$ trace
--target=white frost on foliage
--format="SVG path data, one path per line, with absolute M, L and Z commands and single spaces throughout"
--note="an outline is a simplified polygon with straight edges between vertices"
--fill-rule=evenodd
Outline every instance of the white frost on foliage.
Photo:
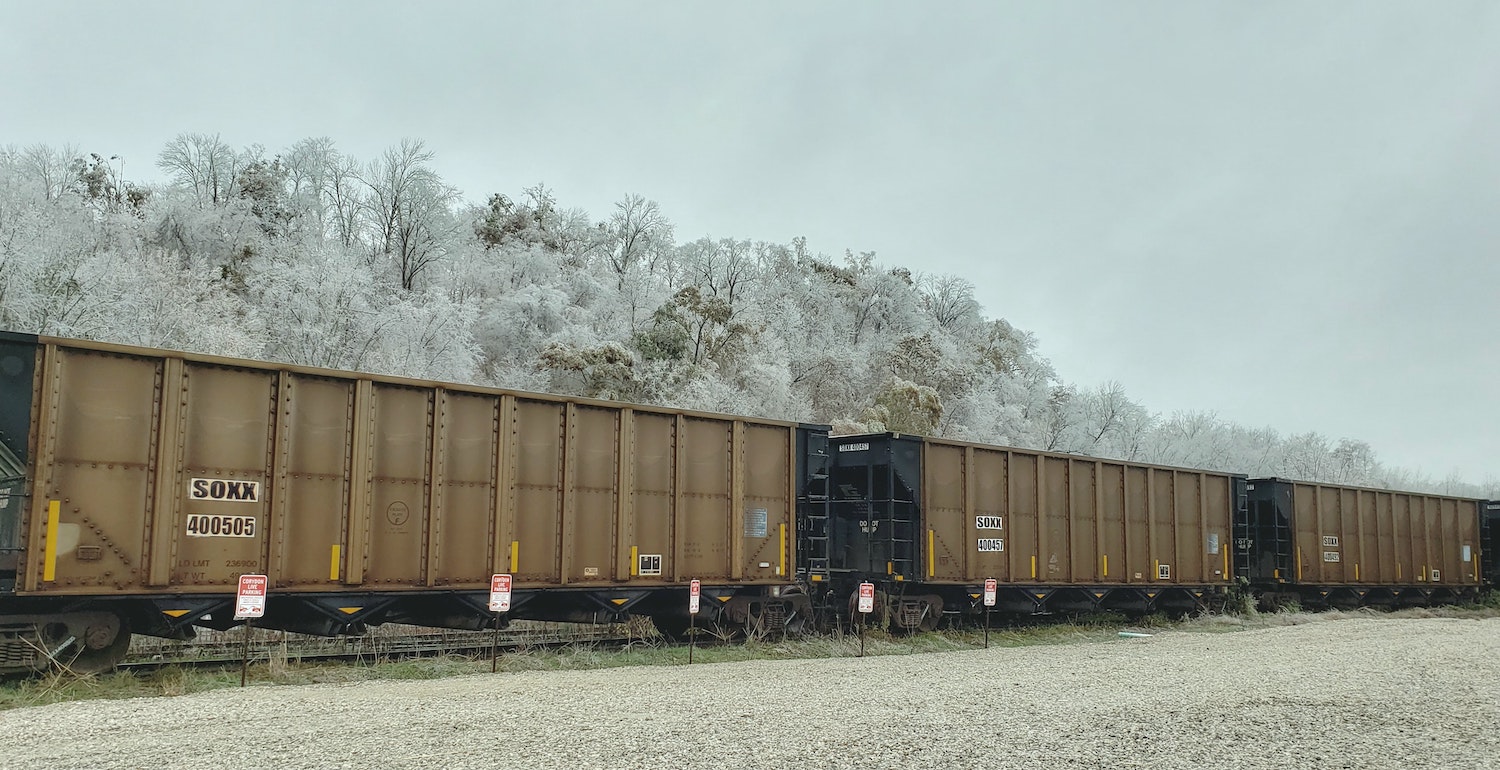
M 709 236 L 678 245 L 665 211 L 643 195 L 626 195 L 599 221 L 560 205 L 543 185 L 525 188 L 522 195 L 491 194 L 487 206 L 466 205 L 433 169 L 433 154 L 418 140 L 404 141 L 371 163 L 342 154 L 328 138 L 302 140 L 278 155 L 255 146 L 235 151 L 216 135 L 183 134 L 157 158 L 173 182 L 149 188 L 125 180 L 115 159 L 71 149 L 0 148 L 0 328 L 433 379 L 472 382 L 779 419 L 833 424 L 844 430 L 900 429 L 988 443 L 1312 480 L 1500 497 L 1500 481 L 1481 488 L 1451 477 L 1438 481 L 1382 464 L 1364 442 L 1235 426 L 1207 412 L 1157 414 L 1130 399 L 1118 382 L 1088 387 L 1067 382 L 1054 371 L 1031 334 L 983 314 L 968 280 L 880 264 L 873 253 L 818 254 L 800 237 L 785 245 Z

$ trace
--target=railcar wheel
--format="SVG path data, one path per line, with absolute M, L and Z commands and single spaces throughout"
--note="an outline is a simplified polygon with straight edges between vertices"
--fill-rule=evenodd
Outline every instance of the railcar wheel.
M 76 673 L 100 673 L 110 671 L 124 659 L 130 645 L 131 635 L 127 621 L 119 614 L 109 611 L 92 611 L 63 616 L 38 628 L 39 637 L 53 660 Z
M 653 615 L 651 619 L 653 625 L 661 636 L 671 642 L 678 642 L 687 640 L 690 623 L 687 617 Z

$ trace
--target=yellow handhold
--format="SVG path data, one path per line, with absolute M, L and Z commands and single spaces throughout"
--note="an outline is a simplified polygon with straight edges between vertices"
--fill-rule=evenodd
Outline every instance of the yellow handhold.
M 54 500 L 49 502 L 47 523 L 46 542 L 44 554 L 43 581 L 54 581 L 55 577 L 60 523 L 60 501 Z

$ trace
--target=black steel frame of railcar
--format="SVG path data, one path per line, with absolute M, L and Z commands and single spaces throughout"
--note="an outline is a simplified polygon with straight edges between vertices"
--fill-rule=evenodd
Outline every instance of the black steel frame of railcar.
M 1481 585 L 1489 590 L 1500 590 L 1500 500 L 1481 502 L 1479 557 L 1481 561 Z
M 818 494 L 808 496 L 799 509 L 799 578 L 812 598 L 819 624 L 824 627 L 847 626 L 857 617 L 857 589 L 861 582 L 875 583 L 877 592 L 872 622 L 900 628 L 935 628 L 945 605 L 937 587 L 918 580 L 922 565 L 920 543 L 921 440 L 908 436 L 899 441 L 853 441 L 830 437 L 815 445 L 808 467 L 822 466 L 826 471 L 817 477 Z M 943 586 L 956 602 L 962 597 L 962 588 Z

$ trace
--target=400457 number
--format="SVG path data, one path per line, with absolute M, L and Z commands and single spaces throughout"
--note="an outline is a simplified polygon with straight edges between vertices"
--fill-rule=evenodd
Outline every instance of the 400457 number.
M 252 516 L 195 514 L 189 514 L 186 520 L 186 531 L 189 536 L 202 537 L 242 537 L 251 538 L 256 536 L 256 518 Z

